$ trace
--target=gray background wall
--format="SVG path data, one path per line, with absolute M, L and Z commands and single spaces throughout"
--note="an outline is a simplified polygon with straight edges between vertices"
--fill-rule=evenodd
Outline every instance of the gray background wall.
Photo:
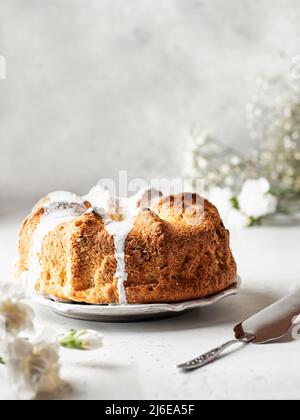
M 244 108 L 254 89 L 256 79 L 259 74 L 286 70 L 291 56 L 300 53 L 300 0 L 25 0 L 0 0 L 0 54 L 5 55 L 7 62 L 7 80 L 0 82 L 0 201 L 5 203 L 20 199 L 29 200 L 55 189 L 69 189 L 82 193 L 102 177 L 115 177 L 119 169 L 128 169 L 130 176 L 152 177 L 161 174 L 171 176 L 178 173 L 181 151 L 188 129 L 193 125 L 211 129 L 228 143 L 244 149 L 249 146 L 245 125 Z

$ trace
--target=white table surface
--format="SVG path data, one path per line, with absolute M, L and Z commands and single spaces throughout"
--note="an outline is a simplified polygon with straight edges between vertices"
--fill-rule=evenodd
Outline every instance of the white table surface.
M 105 337 L 105 346 L 101 351 L 89 353 L 62 350 L 63 377 L 70 385 L 65 392 L 53 397 L 65 399 L 265 399 L 300 398 L 300 341 L 288 342 L 260 346 L 250 345 L 203 369 L 186 374 L 176 369 L 175 365 L 208 350 L 232 337 L 232 327 L 258 310 L 273 302 L 300 284 L 300 227 L 263 227 L 232 233 L 232 245 L 243 281 L 243 285 L 240 294 L 212 307 L 194 311 L 171 319 L 147 322 L 122 324 L 90 323 L 66 319 L 52 313 L 47 309 L 36 306 L 36 317 L 38 329 L 48 325 L 60 332 L 70 329 L 91 328 L 101 331 Z M 0 215 L 0 281 L 10 280 L 10 268 L 14 257 L 17 232 L 24 211 L 20 210 L 16 213 L 10 212 Z M 14 398 L 6 383 L 4 367 L 0 368 L 0 399 Z

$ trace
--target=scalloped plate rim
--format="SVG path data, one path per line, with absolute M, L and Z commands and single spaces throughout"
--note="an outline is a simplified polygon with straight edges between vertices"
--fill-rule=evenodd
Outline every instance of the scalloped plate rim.
M 99 321 L 99 318 L 109 318 L 110 320 L 115 317 L 116 321 L 130 318 L 148 316 L 148 317 L 167 316 L 178 314 L 194 309 L 213 305 L 228 297 L 238 294 L 241 284 L 241 277 L 237 275 L 237 282 L 226 290 L 206 298 L 195 300 L 177 303 L 140 304 L 118 305 L 93 305 L 76 303 L 60 302 L 55 301 L 48 297 L 36 296 L 34 297 L 34 301 L 49 308 L 60 315 L 78 319 L 92 320 Z

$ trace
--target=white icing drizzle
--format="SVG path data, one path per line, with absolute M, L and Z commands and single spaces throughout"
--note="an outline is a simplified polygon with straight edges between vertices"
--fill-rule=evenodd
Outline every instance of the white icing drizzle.
M 77 195 L 73 193 L 65 191 L 57 191 L 49 194 L 44 198 L 41 200 L 33 207 L 32 212 L 33 212 L 42 207 L 47 206 L 53 203 L 63 203 L 63 202 L 67 203 L 71 203 L 84 204 L 85 200 Z
M 47 206 L 44 208 L 45 212 L 40 221 L 33 236 L 32 256 L 30 260 L 29 267 L 28 279 L 30 279 L 29 285 L 34 288 L 35 281 L 40 278 L 42 268 L 39 262 L 39 257 L 45 237 L 52 231 L 61 224 L 71 221 L 84 214 L 96 213 L 102 218 L 107 232 L 114 238 L 115 252 L 115 256 L 117 263 L 117 267 L 115 275 L 118 281 L 119 304 L 127 304 L 127 299 L 125 287 L 125 283 L 128 277 L 126 270 L 125 253 L 126 241 L 128 236 L 134 225 L 135 219 L 141 207 L 153 208 L 161 197 L 161 193 L 149 187 L 142 190 L 132 197 L 128 199 L 114 199 L 110 197 L 109 192 L 98 185 L 92 188 L 90 192 L 84 197 L 80 197 L 72 193 L 63 191 L 59 191 L 52 193 L 47 196 L 48 200 Z M 114 221 L 109 214 L 114 214 L 117 205 L 121 213 L 121 221 Z M 87 210 L 83 205 L 87 200 L 93 207 Z M 148 196 L 149 192 L 151 193 L 150 200 Z
M 58 202 L 54 202 L 44 208 L 44 213 L 34 233 L 32 240 L 32 251 L 27 274 L 25 280 L 27 286 L 34 290 L 35 283 L 40 277 L 42 268 L 39 261 L 39 255 L 41 251 L 43 242 L 46 236 L 60 225 L 71 221 L 83 214 L 87 209 L 79 204 L 64 203 Z
M 95 212 L 97 214 L 102 217 L 106 230 L 114 238 L 115 252 L 115 256 L 117 263 L 117 267 L 115 275 L 118 281 L 119 304 L 127 304 L 127 299 L 125 287 L 125 283 L 128 277 L 126 270 L 125 253 L 126 241 L 129 234 L 133 227 L 137 211 L 128 218 L 120 222 L 112 220 L 104 209 L 95 207 L 88 210 L 87 213 Z
M 129 199 L 113 199 L 109 196 L 109 192 L 105 190 L 100 186 L 95 186 L 84 198 L 92 204 L 93 208 L 89 209 L 86 214 L 94 212 L 102 218 L 107 232 L 114 238 L 115 252 L 115 256 L 117 263 L 117 267 L 115 275 L 118 281 L 119 304 L 127 304 L 127 299 L 125 287 L 125 283 L 128 277 L 126 270 L 125 251 L 127 238 L 134 225 L 135 219 L 141 207 L 153 207 L 158 201 L 161 195 L 159 191 L 155 190 L 150 187 L 145 188 Z M 117 202 L 121 213 L 121 221 L 115 221 L 110 217 L 109 213 L 114 213 L 114 208 L 111 207 Z M 149 201 L 148 193 L 151 192 L 151 200 Z
M 79 196 L 73 193 L 65 191 L 57 191 L 47 195 L 48 200 L 49 198 L 49 203 L 47 204 L 56 203 L 60 203 L 64 202 L 69 203 L 73 203 L 84 204 L 85 200 L 83 197 L 79 197 Z
M 89 202 L 93 207 L 103 209 L 107 212 L 109 212 L 109 204 L 110 196 L 108 191 L 103 188 L 99 185 L 96 185 L 90 190 L 88 194 L 83 197 L 83 199 Z
M 125 251 L 126 241 L 128 236 L 134 225 L 134 218 L 130 218 L 132 219 L 127 219 L 121 222 L 116 222 L 110 223 L 107 227 L 108 232 L 114 237 L 115 247 L 115 256 L 117 261 L 117 265 L 116 276 L 118 280 L 119 304 L 126 304 L 127 300 L 126 291 L 124 285 L 128 277 L 126 270 L 125 255 Z

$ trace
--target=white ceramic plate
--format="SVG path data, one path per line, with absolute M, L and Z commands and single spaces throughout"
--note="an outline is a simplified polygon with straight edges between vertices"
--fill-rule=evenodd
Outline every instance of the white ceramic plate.
M 241 278 L 237 277 L 237 283 L 221 293 L 203 299 L 171 304 L 148 304 L 126 305 L 93 305 L 58 302 L 48 298 L 40 297 L 34 298 L 38 303 L 49 308 L 56 313 L 65 317 L 89 321 L 108 322 L 126 322 L 147 320 L 174 316 L 194 309 L 213 305 L 226 298 L 237 294 L 241 285 Z

